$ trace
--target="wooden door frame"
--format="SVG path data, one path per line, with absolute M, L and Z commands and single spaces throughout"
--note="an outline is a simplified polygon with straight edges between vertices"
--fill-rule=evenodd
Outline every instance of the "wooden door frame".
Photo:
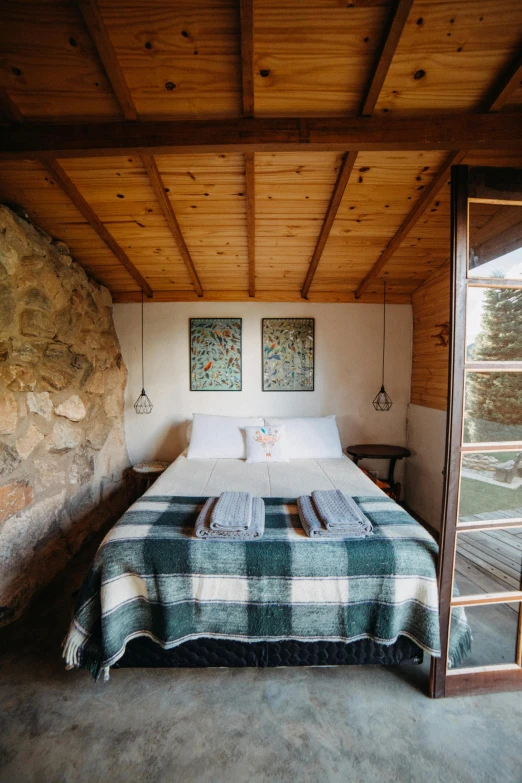
M 441 657 L 431 659 L 430 680 L 430 694 L 434 699 L 448 696 L 522 689 L 522 603 L 519 614 L 516 662 L 512 664 L 467 669 L 448 677 L 447 668 L 459 496 L 461 452 L 464 406 L 466 315 L 467 287 L 476 284 L 468 281 L 468 239 L 469 199 L 503 199 L 497 203 L 517 202 L 512 192 L 500 193 L 505 182 L 500 168 L 498 177 L 493 173 L 493 184 L 482 182 L 480 176 L 470 185 L 469 166 L 460 165 L 452 167 L 451 188 L 451 251 L 450 274 L 450 331 L 448 377 L 448 405 L 442 515 L 438 569 Z M 495 288 L 495 279 L 482 282 Z M 518 171 L 517 183 L 522 183 L 522 171 Z M 520 287 L 522 281 L 513 281 Z
M 463 420 L 464 364 L 465 320 L 458 314 L 465 311 L 467 255 L 468 165 L 452 166 L 451 187 L 451 236 L 450 287 L 450 308 L 448 380 L 448 398 L 441 534 L 439 541 L 438 575 L 441 649 L 441 658 L 431 658 L 430 695 L 434 698 L 444 697 L 448 654 L 450 607 L 452 586 L 460 469 L 460 445 Z

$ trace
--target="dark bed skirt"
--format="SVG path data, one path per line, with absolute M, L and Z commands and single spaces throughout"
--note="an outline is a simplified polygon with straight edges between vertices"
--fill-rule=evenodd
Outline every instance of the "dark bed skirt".
M 229 640 L 206 638 L 189 641 L 166 651 L 147 637 L 136 638 L 128 643 L 124 656 L 115 664 L 113 668 L 175 668 L 321 666 L 373 664 L 391 665 L 420 664 L 423 659 L 423 651 L 410 639 L 401 636 L 393 645 L 383 645 L 368 639 L 364 639 L 349 643 L 328 641 L 306 642 L 291 640 L 247 643 Z

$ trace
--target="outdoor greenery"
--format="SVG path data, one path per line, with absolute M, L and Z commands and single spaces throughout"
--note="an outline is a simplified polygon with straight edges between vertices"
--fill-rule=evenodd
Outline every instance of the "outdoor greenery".
M 467 442 L 492 441 L 505 441 L 522 439 L 522 374 L 506 372 L 470 372 L 468 376 L 466 387 L 466 408 L 465 437 Z M 509 361 L 522 360 L 522 290 L 503 288 L 489 288 L 484 291 L 484 305 L 481 328 L 471 351 L 470 359 L 477 361 Z
M 459 517 L 468 516 L 488 512 L 493 512 L 518 508 L 522 508 L 522 485 L 517 490 L 495 486 L 496 485 L 478 480 L 462 477 L 461 482 Z

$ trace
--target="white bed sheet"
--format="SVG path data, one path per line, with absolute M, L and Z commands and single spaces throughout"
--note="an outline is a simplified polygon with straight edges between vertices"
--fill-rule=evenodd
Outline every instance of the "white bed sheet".
M 347 457 L 336 459 L 317 459 L 293 460 L 287 463 L 248 463 L 239 459 L 187 459 L 184 451 L 144 494 L 209 497 L 217 496 L 224 491 L 246 491 L 261 497 L 277 497 L 296 498 L 317 489 L 339 489 L 351 495 L 383 495 L 382 491 Z

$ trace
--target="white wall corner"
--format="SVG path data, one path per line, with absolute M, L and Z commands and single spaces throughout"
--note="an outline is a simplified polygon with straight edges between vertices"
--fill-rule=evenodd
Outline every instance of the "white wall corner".
M 407 447 L 412 451 L 411 457 L 406 460 L 405 500 L 408 506 L 436 530 L 440 530 L 441 522 L 443 483 L 443 473 L 445 453 L 446 427 L 446 412 L 409 403 L 408 408 L 406 426 Z

